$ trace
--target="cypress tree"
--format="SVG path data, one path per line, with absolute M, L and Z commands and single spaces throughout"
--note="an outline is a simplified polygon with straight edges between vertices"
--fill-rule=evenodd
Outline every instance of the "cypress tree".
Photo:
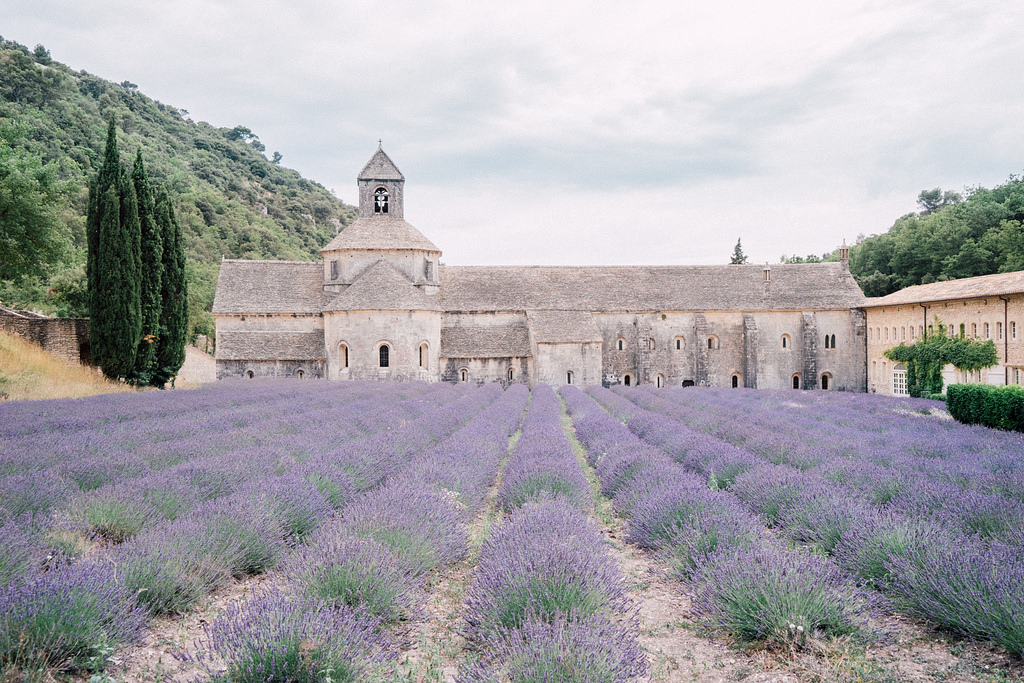
M 154 199 L 144 167 L 141 153 L 138 149 L 132 172 L 131 178 L 136 200 L 140 230 L 141 262 L 140 285 L 141 338 L 137 350 L 134 368 L 128 380 L 138 385 L 149 383 L 155 369 L 157 353 L 156 346 L 160 329 L 162 287 L 161 283 L 163 267 L 162 261 L 163 243 L 160 226 L 156 220 Z
M 185 264 L 184 246 L 179 225 L 168 193 L 161 189 L 156 196 L 156 217 L 163 240 L 162 261 L 163 266 L 161 308 L 156 364 L 151 382 L 155 386 L 163 387 L 165 383 L 172 380 L 184 362 L 188 328 L 188 297 Z
M 134 187 L 120 161 L 116 143 L 116 130 L 113 117 L 110 122 L 104 162 L 90 189 L 90 205 L 87 219 L 88 243 L 87 277 L 89 289 L 90 343 L 94 361 L 109 378 L 127 377 L 133 370 L 137 347 L 141 336 L 140 229 Z

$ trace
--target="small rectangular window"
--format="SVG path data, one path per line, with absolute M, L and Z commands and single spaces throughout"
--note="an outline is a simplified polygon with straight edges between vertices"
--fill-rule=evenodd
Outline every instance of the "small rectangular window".
M 339 276 L 338 264 L 338 260 L 330 260 L 330 276 L 331 280 L 337 280 Z

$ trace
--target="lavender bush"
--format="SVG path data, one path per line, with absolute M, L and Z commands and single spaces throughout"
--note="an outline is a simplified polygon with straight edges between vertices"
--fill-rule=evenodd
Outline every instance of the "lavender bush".
M 467 638 L 478 643 L 489 638 L 498 630 L 519 628 L 532 618 L 551 623 L 560 618 L 584 619 L 596 614 L 608 615 L 626 610 L 627 600 L 622 577 L 614 560 L 610 557 L 594 524 L 584 514 L 560 501 L 549 501 L 525 506 L 500 525 L 483 545 L 475 578 L 467 596 L 464 614 L 468 627 Z
M 953 543 L 932 543 L 913 547 L 901 555 L 893 555 L 887 564 L 893 593 L 911 613 L 933 621 L 942 627 L 968 636 L 991 639 L 1016 655 L 1024 656 L 1024 557 L 1017 546 L 983 544 L 961 539 Z
M 343 510 L 344 527 L 360 537 L 374 539 L 390 550 L 404 565 L 417 574 L 425 573 L 438 566 L 456 561 L 465 555 L 468 549 L 466 532 L 454 501 L 444 494 L 407 483 L 395 483 L 363 496 Z
M 781 551 L 770 546 L 714 555 L 699 571 L 700 588 L 694 598 L 694 609 L 717 627 L 743 641 L 765 641 L 768 645 L 802 647 L 807 639 L 849 634 L 863 628 L 866 616 L 877 602 L 876 597 L 856 587 L 833 565 L 811 555 Z
M 104 646 L 115 646 L 134 640 L 144 625 L 145 612 L 135 604 L 134 596 L 118 581 L 116 569 L 109 563 L 88 562 L 69 566 L 57 567 L 48 572 L 30 575 L 24 583 L 14 583 L 0 590 L 0 666 L 36 670 L 42 667 L 62 667 L 77 668 Z
M 384 623 L 394 622 L 409 616 L 417 599 L 417 582 L 413 572 L 396 559 L 383 545 L 372 539 L 355 537 L 342 525 L 331 524 L 323 526 L 310 538 L 308 544 L 295 550 L 285 563 L 282 571 L 288 582 L 301 595 L 333 607 L 348 607 L 365 612 Z
M 553 623 L 531 620 L 516 629 L 499 633 L 479 659 L 462 666 L 455 680 L 460 683 L 624 683 L 646 674 L 646 653 L 638 644 L 635 626 L 629 622 L 619 623 L 603 618 L 595 618 L 584 621 L 556 618 Z
M 319 683 L 328 679 L 340 683 L 361 680 L 369 665 L 393 657 L 393 647 L 377 628 L 378 622 L 351 609 L 337 609 L 309 599 L 290 598 L 279 593 L 269 593 L 230 606 L 207 630 L 203 650 L 192 656 L 205 665 L 213 679 L 234 683 L 264 683 L 268 681 L 290 681 L 298 683 Z M 225 670 L 216 670 L 207 651 L 214 653 L 227 665 Z

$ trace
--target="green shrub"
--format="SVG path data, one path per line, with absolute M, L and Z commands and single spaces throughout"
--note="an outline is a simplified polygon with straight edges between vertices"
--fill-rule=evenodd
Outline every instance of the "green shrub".
M 949 387 L 947 393 L 947 403 L 950 413 L 957 421 L 967 424 L 978 424 L 999 429 L 1024 432 L 1024 388 L 1015 386 L 994 386 L 975 384 L 957 384 Z

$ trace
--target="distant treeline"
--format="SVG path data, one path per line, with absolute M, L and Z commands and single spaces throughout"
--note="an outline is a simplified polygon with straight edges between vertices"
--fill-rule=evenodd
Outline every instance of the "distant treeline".
M 187 111 L 152 100 L 130 82 L 113 83 L 54 61 L 43 45 L 32 49 L 0 37 L 0 200 L 25 194 L 22 187 L 28 181 L 40 197 L 52 197 L 55 220 L 44 268 L 29 268 L 21 272 L 0 272 L 0 300 L 16 308 L 31 308 L 58 315 L 85 315 L 85 219 L 88 199 L 87 182 L 101 162 L 108 119 L 115 117 L 125 161 L 130 161 L 141 148 L 149 178 L 173 195 L 185 240 L 192 307 L 190 314 L 192 331 L 212 333 L 211 307 L 221 257 L 257 259 L 313 259 L 338 230 L 355 219 L 355 209 L 339 200 L 327 189 L 280 165 L 281 154 L 274 152 L 268 160 L 265 146 L 248 127 L 220 128 L 191 120 Z

